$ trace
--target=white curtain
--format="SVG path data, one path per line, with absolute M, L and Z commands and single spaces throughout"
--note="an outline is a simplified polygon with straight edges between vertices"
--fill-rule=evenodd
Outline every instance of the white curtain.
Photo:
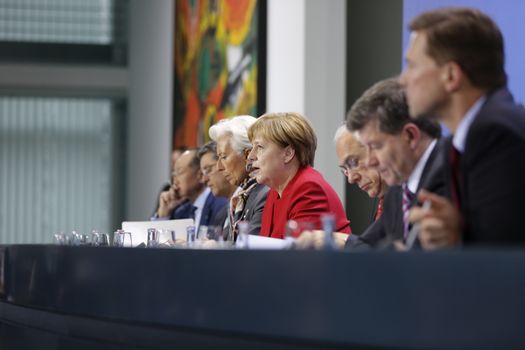
M 112 225 L 112 181 L 115 177 L 113 164 L 118 147 L 124 146 L 112 138 L 118 124 L 112 116 L 112 102 L 108 99 L 51 98 L 10 97 L 0 97 L 0 244 L 17 243 L 51 243 L 55 232 L 76 230 L 84 233 L 95 229 L 107 232 L 114 229 Z

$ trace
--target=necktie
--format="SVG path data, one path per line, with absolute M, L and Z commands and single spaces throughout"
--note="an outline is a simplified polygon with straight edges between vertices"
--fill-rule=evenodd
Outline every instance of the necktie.
M 197 207 L 196 206 L 192 206 L 190 214 L 190 218 L 192 218 L 195 222 L 196 216 Z
M 405 182 L 402 186 L 403 193 L 402 194 L 402 205 L 403 217 L 404 231 L 403 236 L 404 240 L 406 240 L 409 230 L 409 211 L 412 205 L 412 203 L 414 199 L 414 195 L 408 188 L 407 184 Z
M 460 192 L 461 194 L 460 185 L 460 168 L 459 164 L 460 164 L 461 153 L 451 144 L 449 156 L 449 161 L 451 173 L 450 172 L 451 180 L 451 193 L 452 201 L 456 207 L 456 208 L 460 208 L 461 199 Z

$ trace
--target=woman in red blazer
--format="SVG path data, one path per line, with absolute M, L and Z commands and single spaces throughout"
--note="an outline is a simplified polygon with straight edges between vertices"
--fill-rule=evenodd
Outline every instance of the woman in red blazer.
M 314 161 L 317 139 L 311 125 L 304 117 L 297 113 L 270 113 L 262 116 L 249 128 L 248 135 L 253 147 L 248 157 L 252 161 L 253 169 L 252 174 L 260 184 L 264 184 L 270 187 L 262 218 L 261 235 L 283 239 L 287 220 L 312 223 L 314 229 L 321 229 L 320 216 L 325 213 L 331 213 L 335 215 L 335 231 L 351 234 L 350 226 L 341 202 L 333 188 L 326 182 L 321 174 L 312 168 Z

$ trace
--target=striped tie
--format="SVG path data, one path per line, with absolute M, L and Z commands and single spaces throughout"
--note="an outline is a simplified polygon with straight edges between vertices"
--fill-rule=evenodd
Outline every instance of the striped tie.
M 407 184 L 405 182 L 402 186 L 403 193 L 402 196 L 402 204 L 403 216 L 404 230 L 403 237 L 405 241 L 407 237 L 409 230 L 409 211 L 411 207 L 413 199 L 414 199 L 414 195 L 408 188 Z

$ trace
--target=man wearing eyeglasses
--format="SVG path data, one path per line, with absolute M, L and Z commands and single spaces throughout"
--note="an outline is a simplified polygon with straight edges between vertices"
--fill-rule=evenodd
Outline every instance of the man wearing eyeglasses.
M 200 161 L 200 167 L 202 175 L 202 181 L 208 186 L 215 197 L 221 197 L 230 198 L 238 187 L 232 184 L 227 180 L 222 172 L 218 171 L 217 164 L 218 159 L 216 141 L 211 141 L 200 147 L 198 154 Z M 216 214 L 213 225 L 223 227 L 228 223 L 228 209 L 229 205 L 226 205 Z
M 388 187 L 382 179 L 378 171 L 367 166 L 367 152 L 365 148 L 346 127 L 346 125 L 342 125 L 337 130 L 335 134 L 334 139 L 339 166 L 342 173 L 347 179 L 349 184 L 355 184 L 363 191 L 367 193 L 370 198 L 377 199 L 377 203 L 372 214 L 372 222 L 378 219 L 382 213 L 384 193 Z
M 155 219 L 174 219 L 193 218 L 195 221 L 195 226 L 197 230 L 200 225 L 209 225 L 213 223 L 217 214 L 227 203 L 227 198 L 223 197 L 215 197 L 209 188 L 203 183 L 199 157 L 198 150 L 194 149 L 183 153 L 175 163 L 171 188 L 167 191 L 160 193 L 159 206 Z M 181 199 L 185 201 L 181 205 Z
M 441 133 L 440 126 L 434 121 L 427 119 L 414 120 L 410 118 L 404 92 L 396 79 L 386 79 L 369 88 L 353 105 L 347 116 L 347 126 L 367 149 L 368 162 L 367 166 L 378 171 L 381 177 L 390 188 L 385 195 L 383 215 L 360 236 L 358 241 L 346 243 L 351 247 L 365 243 L 374 247 L 380 247 L 396 241 L 406 241 L 410 227 L 408 220 L 409 209 L 415 202 L 415 194 L 421 187 L 440 194 L 444 189 L 444 182 L 441 172 L 441 158 L 438 151 L 442 143 L 437 141 Z

